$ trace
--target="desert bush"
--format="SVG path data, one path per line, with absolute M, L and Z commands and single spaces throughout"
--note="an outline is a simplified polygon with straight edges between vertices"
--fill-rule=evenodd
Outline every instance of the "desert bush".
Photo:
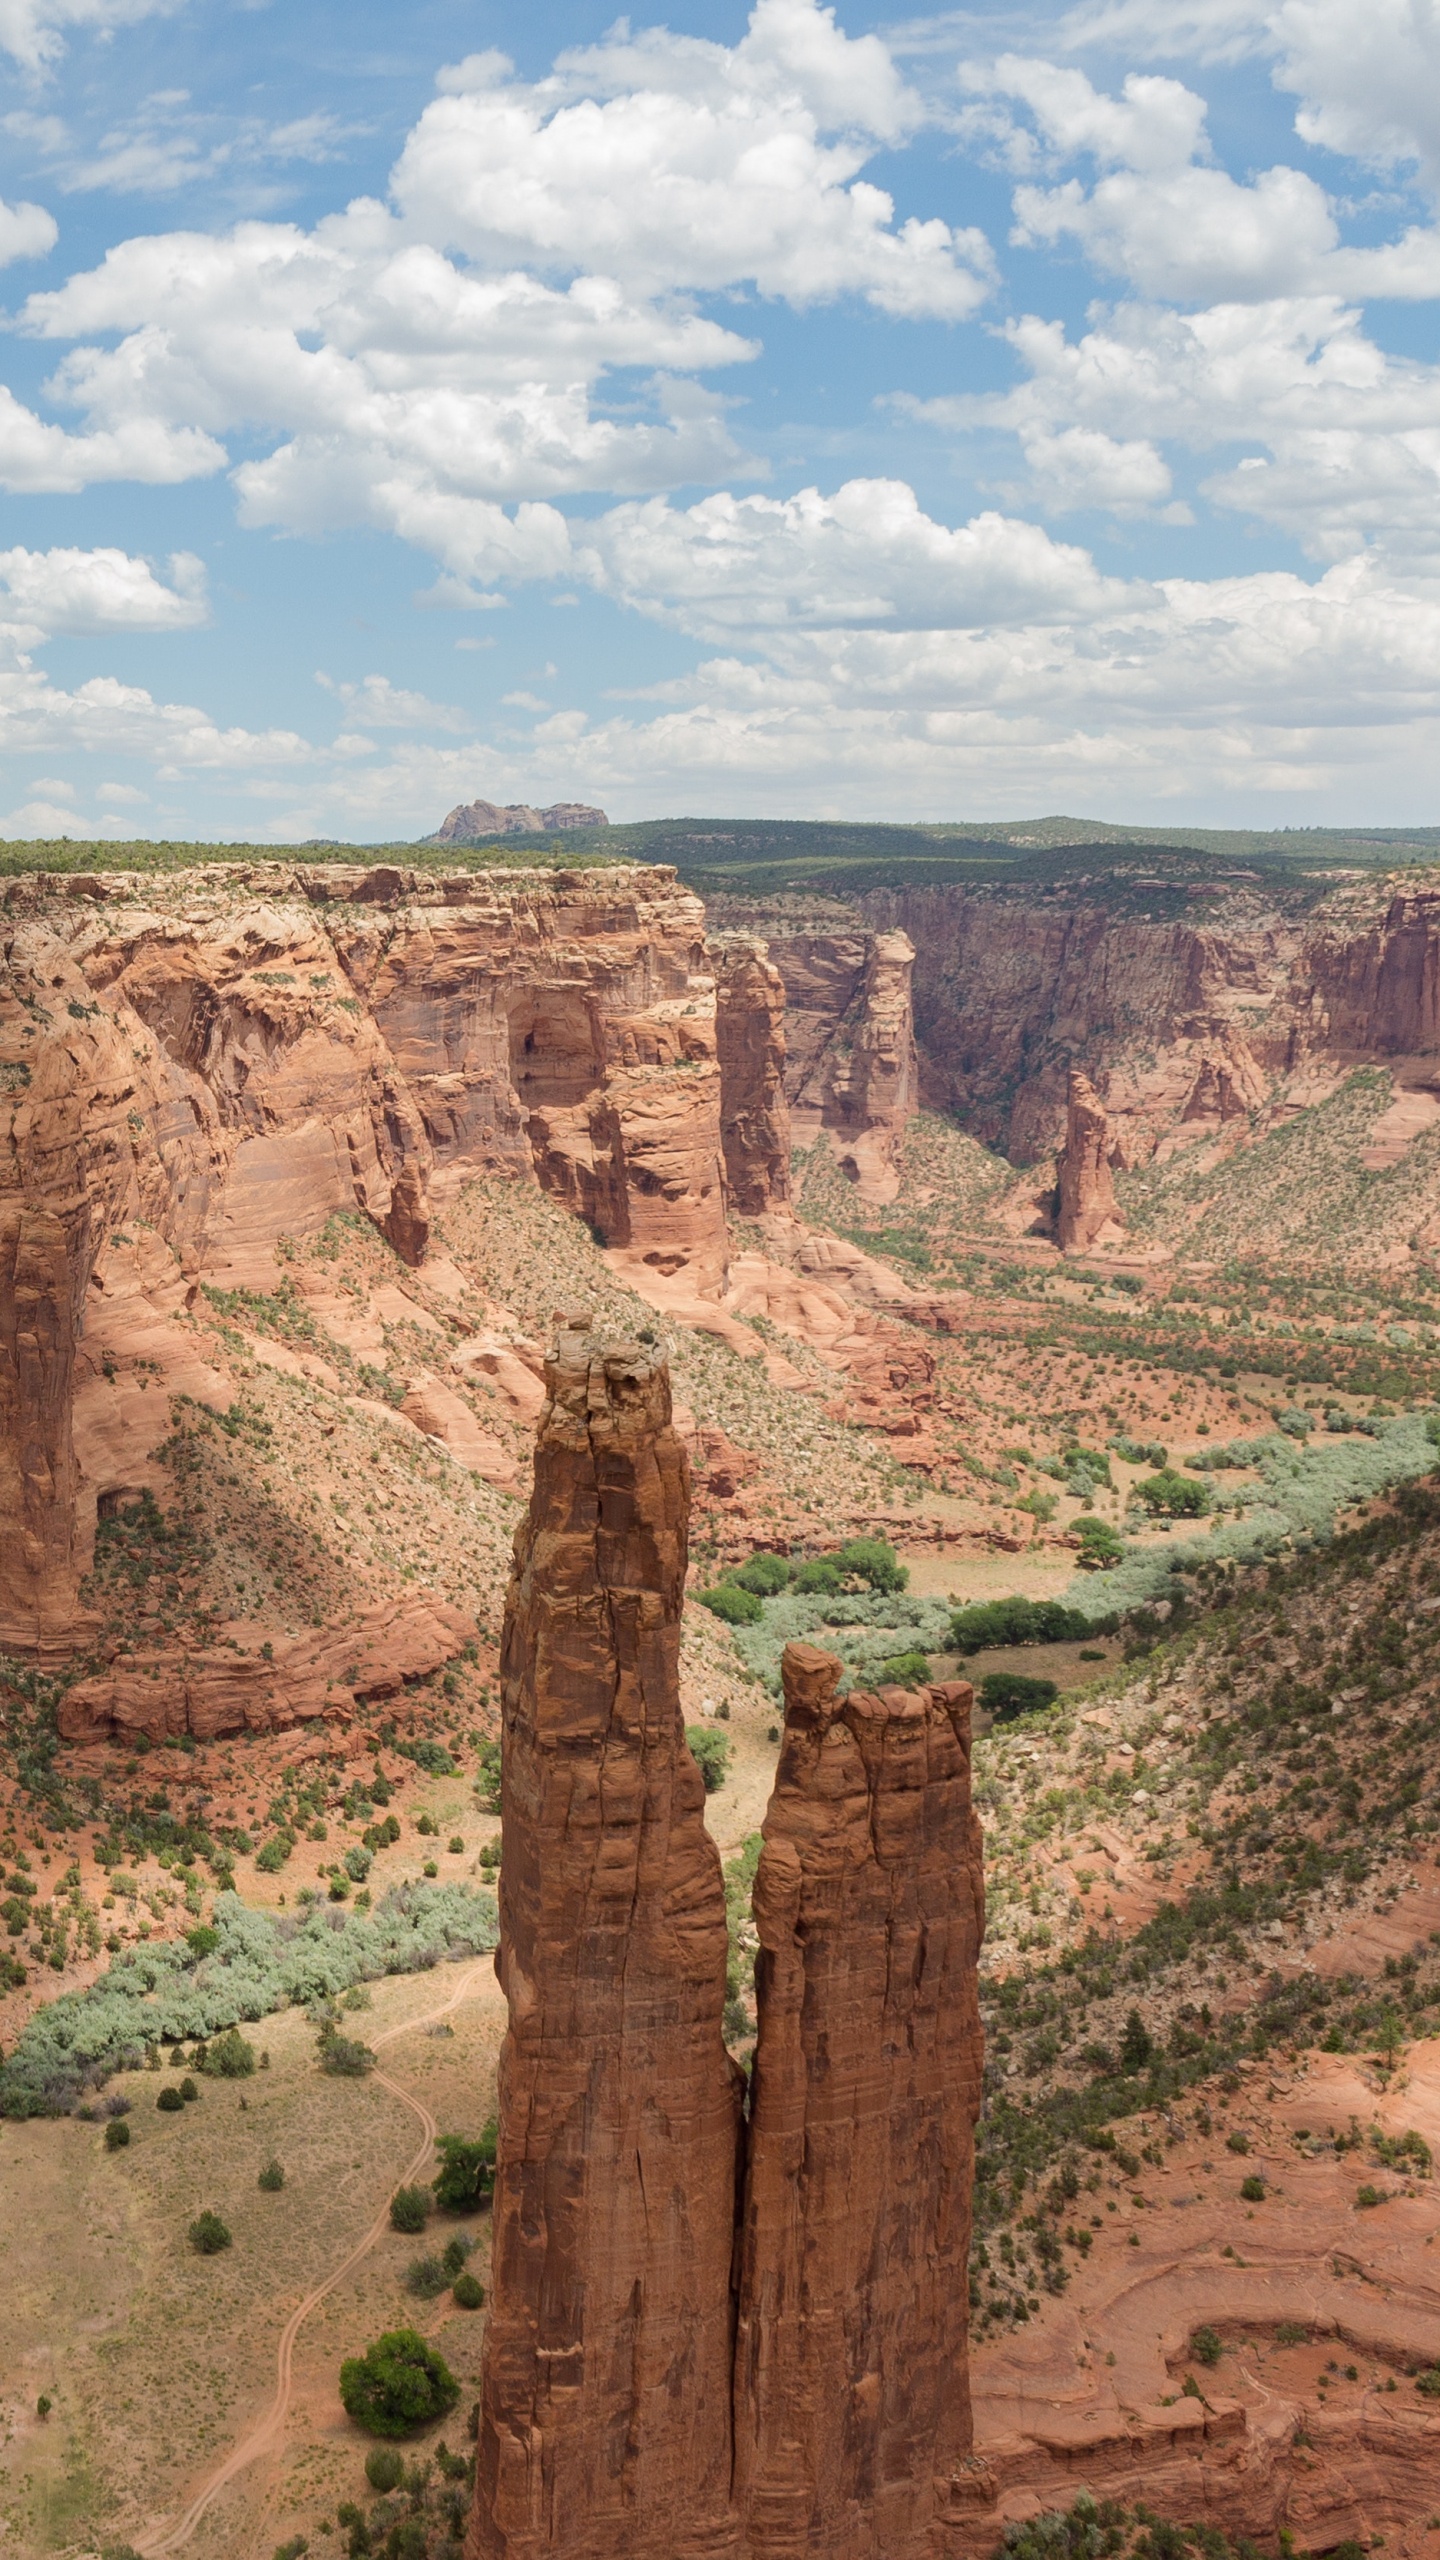
M 209 2043 L 202 2069 L 211 2075 L 231 2079 L 251 2076 L 257 2067 L 254 2047 L 240 2033 L 238 2027 L 231 2027 L 217 2036 Z
M 344 2036 L 328 2025 L 322 2030 L 319 2042 L 319 2063 L 322 2071 L 332 2076 L 362 2077 L 375 2067 L 376 2057 L 372 2049 L 359 2040 Z
M 761 1598 L 770 1597 L 787 1587 L 791 1577 L 789 1559 L 769 1551 L 757 1551 L 740 1567 L 731 1571 L 725 1578 Z
M 1009 1672 L 997 1672 L 986 1675 L 980 1686 L 979 1705 L 998 1722 L 1004 1722 L 1052 1704 L 1058 1694 L 1057 1684 L 1051 1680 Z
M 403 2437 L 449 2413 L 458 2399 L 460 2387 L 442 2358 L 413 2329 L 386 2332 L 359 2357 L 344 2360 L 340 2375 L 340 2397 L 348 2415 L 369 2433 L 388 2438 Z
M 187 2074 L 178 2085 L 178 2093 L 182 2104 L 197 2103 L 200 2094 L 194 2079 Z
M 1208 1507 L 1209 1499 L 1203 1483 L 1168 1466 L 1156 1473 L 1139 1481 L 1134 1489 L 1136 1496 L 1154 1516 L 1185 1517 L 1202 1516 Z
M 931 1676 L 929 1658 L 922 1650 L 912 1648 L 889 1657 L 881 1663 L 875 1676 L 878 1687 L 892 1685 L 908 1689 L 914 1689 L 928 1682 Z
M 407 2290 L 420 2299 L 433 2300 L 446 2290 L 450 2280 L 438 2256 L 430 2255 L 412 2261 L 407 2269 L 405 2281 Z
M 730 1745 L 724 1736 L 709 1726 L 692 1726 L 685 1729 L 686 1742 L 701 1772 L 706 1793 L 718 1792 L 724 1783 L 730 1760 Z
M 484 2290 L 478 2279 L 472 2274 L 463 2271 L 455 2278 L 452 2288 L 452 2298 L 459 2308 L 470 2310 L 482 2308 L 485 2299 Z
M 441 2263 L 448 2278 L 452 2279 L 462 2271 L 474 2246 L 469 2234 L 455 2234 L 448 2242 L 442 2254 Z
M 1163 1468 L 1167 1461 L 1167 1451 L 1163 1444 L 1135 1439 L 1127 1435 L 1119 1435 L 1112 1444 L 1117 1455 L 1127 1463 L 1148 1465 L 1154 1468 Z
M 963 1654 L 1001 1647 L 1073 1640 L 1095 1633 L 1096 1622 L 1080 1611 L 1054 1601 L 1039 1601 L 1017 1595 L 958 1609 L 951 1620 L 950 1639 L 953 1649 Z
M 129 2122 L 123 2118 L 112 2118 L 105 2126 L 104 2144 L 107 2151 L 113 2152 L 129 2146 L 131 2138 Z
M 1251 2172 L 1241 2183 L 1240 2192 L 1241 2198 L 1248 2202 L 1257 2203 L 1265 2200 L 1267 2191 L 1263 2178 Z
M 459 1883 L 434 1890 L 402 1885 L 367 1913 L 313 1908 L 303 1915 L 252 1910 L 231 1892 L 216 1897 L 214 1916 L 219 1943 L 213 1954 L 198 1956 L 186 1942 L 148 1942 L 120 1954 L 103 1977 L 86 1989 L 62 1995 L 32 2016 L 0 2069 L 0 2116 L 23 2117 L 63 2114 L 120 2068 L 140 2068 L 150 2047 L 181 2038 L 209 2037 L 284 2007 L 337 1997 L 356 1982 L 427 1968 L 449 1957 L 480 1952 L 496 1943 L 494 1900 Z
M 283 2189 L 285 2182 L 284 2170 L 278 2160 L 273 2159 L 258 2173 L 257 2186 L 264 2192 L 278 2192 Z
M 187 2236 L 191 2248 L 201 2255 L 215 2255 L 232 2245 L 232 2235 L 221 2217 L 212 2210 L 206 2209 L 201 2212 L 189 2226 Z
M 1212 2368 L 1218 2365 L 1223 2351 L 1223 2342 L 1213 2327 L 1205 2325 L 1195 2329 L 1190 2341 L 1191 2352 L 1195 2359 L 1205 2367 Z
M 371 1853 L 361 1845 L 352 1845 L 345 1851 L 343 1863 L 346 1874 L 350 1880 L 362 1885 L 368 1877 L 372 1863 Z
M 758 1623 L 763 1619 L 763 1604 L 757 1596 L 734 1581 L 725 1581 L 696 1595 L 700 1604 L 725 1623 L 734 1626 Z
M 793 1573 L 793 1587 L 798 1594 L 837 1594 L 842 1590 L 843 1578 L 839 1564 L 834 1556 L 822 1555 L 805 1560 Z
M 178 2087 L 168 2083 L 160 2092 L 156 2101 L 157 2109 L 164 2112 L 182 2112 L 184 2103 Z
M 1106 1569 L 1121 1563 L 1125 1555 L 1124 1543 L 1111 1525 L 1091 1515 L 1081 1519 L 1074 1525 L 1081 1544 L 1080 1565 L 1085 1570 Z
M 478 2210 L 493 2191 L 498 2134 L 497 2120 L 491 2119 L 474 2141 L 458 2135 L 440 2135 L 435 2143 L 441 2165 L 432 2185 L 437 2204 L 442 2210 L 463 2213 Z
M 404 2458 L 388 2446 L 377 2446 L 367 2456 L 365 2464 L 366 2479 L 381 2496 L 392 2492 L 400 2485 L 405 2473 Z
M 909 1569 L 900 1563 L 892 1546 L 886 1540 L 875 1538 L 857 1538 L 850 1541 L 838 1551 L 835 1559 L 842 1574 L 859 1576 L 874 1592 L 889 1594 L 901 1592 L 908 1588 Z
M 278 1873 L 287 1861 L 293 1849 L 293 1841 L 286 1835 L 277 1832 L 262 1847 L 257 1855 L 255 1863 L 258 1871 L 269 1874 Z
M 422 2187 L 411 2185 L 398 2188 L 392 2197 L 390 2208 L 391 2227 L 398 2232 L 413 2235 L 424 2230 L 431 2207 L 429 2193 Z
M 425 1773 L 434 1776 L 455 1774 L 456 1764 L 449 1750 L 433 1738 L 425 1737 L 418 1740 L 397 1742 L 395 1748 L 398 1754 L 408 1758 Z

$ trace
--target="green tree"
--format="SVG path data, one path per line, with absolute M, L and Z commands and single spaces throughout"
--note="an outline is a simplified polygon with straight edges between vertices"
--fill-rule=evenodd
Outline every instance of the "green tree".
M 190 2224 L 187 2235 L 190 2245 L 197 2253 L 209 2256 L 232 2246 L 232 2235 L 221 2217 L 207 2208 Z
M 390 2208 L 391 2227 L 398 2232 L 413 2235 L 424 2231 L 431 2207 L 429 2194 L 422 2186 L 401 2186 L 392 2197 Z
M 706 1794 L 718 1792 L 724 1783 L 730 1760 L 730 1746 L 725 1737 L 709 1725 L 686 1727 L 685 1740 L 701 1772 Z
M 759 1598 L 733 1581 L 724 1581 L 696 1595 L 701 1605 L 730 1626 L 758 1623 L 763 1619 L 763 1604 Z
M 344 2360 L 340 2374 L 340 2397 L 348 2415 L 368 2433 L 387 2438 L 403 2437 L 449 2413 L 459 2399 L 461 2387 L 441 2357 L 414 2329 L 404 2328 L 383 2334 L 359 2357 Z
M 440 2158 L 440 2169 L 432 2184 L 437 2203 L 445 2211 L 468 2213 L 479 2209 L 493 2191 L 499 2124 L 492 2118 L 474 2141 L 458 2135 L 440 2135 L 435 2146 Z
M 204 2068 L 210 2075 L 233 2079 L 251 2076 L 256 2070 L 255 2049 L 236 2027 L 232 2026 L 210 2042 Z
M 1122 2070 L 1128 2075 L 1136 2074 L 1146 2069 L 1151 2059 L 1153 2051 L 1152 2039 L 1137 2008 L 1132 2007 L 1125 2022 L 1120 2049 Z
M 980 1686 L 979 1705 L 998 1722 L 1009 1721 L 1023 1714 L 1049 1706 L 1058 1695 L 1057 1684 L 1052 1680 L 1011 1672 L 996 1672 L 985 1676 Z

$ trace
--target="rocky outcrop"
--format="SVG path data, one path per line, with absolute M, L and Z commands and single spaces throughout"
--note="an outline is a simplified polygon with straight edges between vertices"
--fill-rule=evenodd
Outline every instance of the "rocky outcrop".
M 755 1218 L 788 1202 L 790 1194 L 790 1118 L 784 1083 L 786 988 L 762 941 L 741 937 L 723 943 L 717 954 L 717 1048 L 721 1078 L 721 1131 L 727 1184 L 732 1210 L 742 1217 Z
M 981 1843 L 969 1785 L 971 1688 L 965 1683 L 838 1697 L 839 1661 L 803 1643 L 784 1654 L 785 1733 L 754 1894 L 759 2025 L 748 2137 L 735 2395 L 737 2492 L 750 2560 L 922 2560 L 947 2549 L 946 2520 L 964 2504 L 971 2435 L 967 2372 L 968 2264 L 974 2127 L 983 2053 L 975 1983 L 982 1922 Z
M 786 1079 L 796 1143 L 807 1146 L 828 1131 L 842 1167 L 867 1201 L 885 1202 L 898 1190 L 897 1148 L 918 1101 L 918 1077 L 911 995 L 915 950 L 904 931 L 872 934 L 803 933 L 772 939 L 769 953 L 784 982 L 789 1066 Z
M 502 2058 L 491 2287 L 469 2560 L 938 2560 L 972 2490 L 966 2345 L 972 2137 L 982 2068 L 976 1969 L 982 1918 L 979 1829 L 970 1805 L 968 1685 L 838 1698 L 839 1662 L 802 1644 L 785 1652 L 786 1731 L 756 1887 L 758 2040 L 745 2177 L 737 2328 L 734 2266 L 742 2143 L 740 2079 L 721 2042 L 728 1942 L 721 1876 L 679 1716 L 678 1647 L 689 1508 L 688 1471 L 658 1353 L 565 1331 L 548 1366 L 530 1517 L 518 1536 L 502 1646 L 504 1835 L 498 1967 L 510 2014 Z
M 1066 1130 L 1058 1167 L 1057 1238 L 1063 1251 L 1085 1251 L 1100 1240 L 1119 1237 L 1122 1231 L 1111 1165 L 1111 1139 L 1106 1111 L 1088 1078 L 1076 1069 L 1069 1077 Z
M 502 1646 L 504 1851 L 499 1969 L 510 2012 L 500 2071 L 500 2135 L 471 2560 L 706 2560 L 731 2550 L 731 2271 L 740 2126 L 739 2082 L 721 2039 L 727 1940 L 720 1862 L 703 1824 L 703 1783 L 683 1740 L 677 1658 L 690 1510 L 688 1468 L 671 1420 L 667 1368 L 654 1351 L 564 1333 L 548 1370 L 530 1517 L 518 1536 Z
M 334 1213 L 363 1213 L 412 1266 L 427 1253 L 431 1208 L 475 1174 L 501 1172 L 545 1186 L 637 1267 L 715 1287 L 727 1265 L 713 984 L 705 963 L 701 904 L 661 869 L 453 873 L 323 863 L 203 869 L 189 874 L 17 877 L 0 899 L 0 1124 L 0 1649 L 58 1658 L 83 1634 L 75 1599 L 99 1497 L 146 1481 L 144 1449 L 105 1445 L 106 1484 L 80 1481 L 74 1442 L 75 1359 L 100 1261 L 112 1239 L 143 1233 L 154 1271 L 136 1294 L 137 1321 L 201 1279 L 272 1290 L 282 1275 L 275 1248 L 317 1233 Z
M 585 804 L 562 802 L 540 809 L 524 804 L 495 805 L 479 799 L 475 803 L 458 805 L 449 813 L 438 830 L 425 841 L 437 843 L 467 843 L 523 834 L 569 831 L 609 825 L 605 811 Z
M 367 1611 L 354 1623 L 247 1653 L 222 1647 L 193 1652 L 136 1653 L 95 1677 L 74 1684 L 63 1694 L 57 1716 L 62 1739 L 74 1744 L 145 1739 L 156 1744 L 188 1734 L 203 1742 L 228 1733 L 284 1731 L 300 1722 L 352 1714 L 358 1702 L 392 1695 L 451 1661 L 477 1635 L 475 1620 L 441 1600 L 416 1597 Z

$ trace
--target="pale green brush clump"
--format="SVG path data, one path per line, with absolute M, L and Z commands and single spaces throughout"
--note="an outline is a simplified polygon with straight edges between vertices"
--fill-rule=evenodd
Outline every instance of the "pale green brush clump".
M 68 2113 L 86 2089 L 98 2087 L 117 2069 L 136 2067 L 163 2040 L 202 2038 L 290 2005 L 331 1999 L 361 1981 L 392 1973 L 417 1971 L 494 1946 L 498 1932 L 494 1899 L 460 1886 L 401 1886 L 366 1915 L 321 1907 L 302 1917 L 251 1910 L 234 1894 L 221 1894 L 214 1905 L 214 1948 L 201 1954 L 187 1941 L 147 1944 L 123 1956 L 92 1987 L 63 1996 L 33 2017 L 0 2070 L 0 2114 L 17 2117 Z

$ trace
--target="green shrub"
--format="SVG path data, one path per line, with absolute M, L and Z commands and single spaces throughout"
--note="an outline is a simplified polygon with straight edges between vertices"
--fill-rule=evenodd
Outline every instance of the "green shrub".
M 365 2473 L 370 2486 L 380 2495 L 386 2495 L 398 2488 L 404 2477 L 405 2469 L 404 2458 L 390 2447 L 377 2446 L 366 2456 Z
M 1226 2135 L 1226 2147 L 1232 2152 L 1242 2156 L 1248 2154 L 1250 2147 L 1249 2138 L 1247 2134 L 1237 2129 Z
M 219 1945 L 219 1932 L 211 1926 L 198 1925 L 186 1933 L 186 1943 L 198 1958 L 212 1954 Z
M 703 1725 L 687 1727 L 685 1731 L 686 1742 L 700 1770 L 706 1794 L 718 1792 L 724 1783 L 730 1760 L 730 1746 L 726 1738 L 712 1727 Z
M 995 1672 L 985 1676 L 980 1685 L 979 1704 L 998 1723 L 1049 1706 L 1059 1694 L 1055 1681 L 1009 1672 Z
M 464 1853 L 465 1843 L 462 1835 L 452 1835 L 447 1842 L 447 1852 L 451 1855 L 460 1855 Z
M 473 2310 L 481 2308 L 485 2300 L 484 2290 L 478 2279 L 470 2272 L 462 2272 L 455 2280 L 452 2287 L 452 2298 L 459 2308 Z
M 371 1853 L 359 1844 L 346 1848 L 343 1861 L 345 1871 L 350 1880 L 362 1885 L 368 1877 L 372 1863 Z
M 278 1873 L 289 1859 L 294 1843 L 286 1834 L 276 1833 L 263 1845 L 256 1858 L 257 1870 L 269 1874 Z
M 474 2141 L 458 2135 L 440 2135 L 435 2143 L 441 2166 L 432 2184 L 437 2204 L 442 2210 L 463 2213 L 478 2210 L 488 2199 L 493 2191 L 498 2132 L 497 2120 L 491 2119 Z
M 210 2075 L 233 2079 L 252 2076 L 257 2068 L 254 2048 L 241 2034 L 237 2027 L 232 2027 L 210 2041 L 202 2068 Z
M 1416 2390 L 1425 2396 L 1440 2400 L 1440 2365 L 1430 2368 L 1416 2377 Z
M 877 1686 L 895 1685 L 907 1689 L 913 1689 L 927 1683 L 931 1676 L 929 1657 L 921 1650 L 913 1648 L 890 1657 L 880 1665 L 874 1677 Z
M 413 2185 L 400 2187 L 392 2197 L 390 2208 L 390 2226 L 397 2232 L 413 2235 L 424 2230 L 431 2209 L 430 2196 L 425 2188 Z
M 1162 1468 L 1167 1464 L 1167 1452 L 1164 1446 L 1156 1442 L 1138 1440 L 1122 1434 L 1111 1443 L 1117 1455 L 1127 1463 Z
M 1209 1498 L 1205 1485 L 1196 1477 L 1188 1476 L 1168 1466 L 1155 1474 L 1140 1480 L 1134 1489 L 1137 1497 L 1154 1516 L 1195 1517 L 1203 1515 L 1209 1507 Z
M 1385 2200 L 1383 2193 L 1372 2184 L 1367 2183 L 1360 2186 L 1354 2199 L 1356 2209 L 1372 2209 L 1381 2205 Z
M 758 1623 L 763 1619 L 763 1607 L 759 1598 L 734 1581 L 725 1581 L 696 1595 L 700 1604 L 725 1623 L 734 1626 Z
M 900 1563 L 892 1546 L 882 1539 L 861 1537 L 850 1541 L 837 1552 L 836 1561 L 842 1574 L 859 1576 L 874 1591 L 888 1594 L 901 1592 L 908 1587 L 909 1569 Z
M 789 1559 L 769 1551 L 758 1551 L 749 1558 L 744 1565 L 728 1573 L 723 1579 L 736 1584 L 762 1599 L 773 1596 L 788 1586 L 791 1576 Z
M 446 2289 L 450 2280 L 439 2258 L 431 2255 L 411 2261 L 406 2273 L 406 2289 L 420 2299 L 434 2300 Z
M 829 1555 L 822 1555 L 805 1560 L 793 1573 L 793 1587 L 797 1593 L 808 1595 L 836 1595 L 842 1590 L 843 1576 L 837 1559 Z
M 452 2279 L 462 2271 L 474 2246 L 468 2234 L 455 2234 L 447 2244 L 442 2254 L 441 2263 L 448 2278 Z
M 1309 2344 L 1310 2332 L 1306 2325 L 1290 2320 L 1282 2320 L 1277 2325 L 1275 2335 L 1277 2345 L 1284 2347 Z
M 1074 1640 L 1095 1633 L 1095 1623 L 1083 1613 L 1055 1601 L 1039 1601 L 1016 1595 L 985 1603 L 979 1603 L 957 1610 L 951 1622 L 950 1642 L 961 1655 L 1001 1647 Z
M 386 2438 L 402 2437 L 449 2413 L 459 2398 L 460 2387 L 441 2357 L 412 2328 L 386 2332 L 359 2357 L 344 2360 L 340 2374 L 340 2397 L 348 2415 L 367 2432 Z
M 1218 2333 L 1213 2327 L 1206 2325 L 1196 2329 L 1190 2340 L 1191 2353 L 1201 2365 L 1212 2369 L 1219 2363 L 1223 2350 L 1223 2343 Z
M 502 1749 L 501 1743 L 492 1741 L 480 1745 L 477 1790 L 484 1809 L 495 1814 L 501 1813 Z
M 168 2112 L 181 2112 L 183 2108 L 183 2101 L 177 2086 L 168 2083 L 157 2096 L 156 2104 L 159 2111 Z
M 1138 2008 L 1132 2007 L 1126 2018 L 1120 2049 L 1121 2070 L 1128 2076 L 1133 2076 L 1146 2069 L 1151 2060 L 1154 2048 L 1152 2039 Z
M 394 1745 L 398 1754 L 408 1758 L 425 1773 L 431 1775 L 454 1775 L 456 1770 L 456 1764 L 449 1750 L 431 1737 L 419 1740 L 400 1742 Z
M 258 2173 L 257 2184 L 260 2190 L 267 2192 L 278 2192 L 283 2189 L 285 2182 L 284 2170 L 277 2159 L 273 2159 Z
M 1122 1562 L 1125 1554 L 1124 1544 L 1112 1526 L 1094 1516 L 1080 1518 L 1074 1525 L 1081 1547 L 1079 1562 L 1083 1570 L 1107 1569 Z
M 194 2079 L 188 2075 L 179 2082 L 178 2094 L 183 2105 L 198 2102 L 200 2093 Z
M 1264 2201 L 1267 2191 L 1263 2178 L 1251 2172 L 1242 2182 L 1240 2189 L 1241 2198 L 1248 2202 L 1255 2203 Z
M 362 2077 L 375 2067 L 376 2057 L 372 2049 L 359 2040 L 340 2035 L 333 2027 L 327 2027 L 321 2034 L 319 2049 L 320 2070 L 332 2076 Z
M 206 2209 L 190 2224 L 187 2235 L 190 2247 L 203 2256 L 216 2254 L 232 2246 L 232 2235 L 223 2220 L 211 2210 Z
M 104 2144 L 107 2151 L 113 2152 L 129 2146 L 131 2139 L 131 2130 L 128 2121 L 123 2118 L 113 2118 L 105 2125 Z

